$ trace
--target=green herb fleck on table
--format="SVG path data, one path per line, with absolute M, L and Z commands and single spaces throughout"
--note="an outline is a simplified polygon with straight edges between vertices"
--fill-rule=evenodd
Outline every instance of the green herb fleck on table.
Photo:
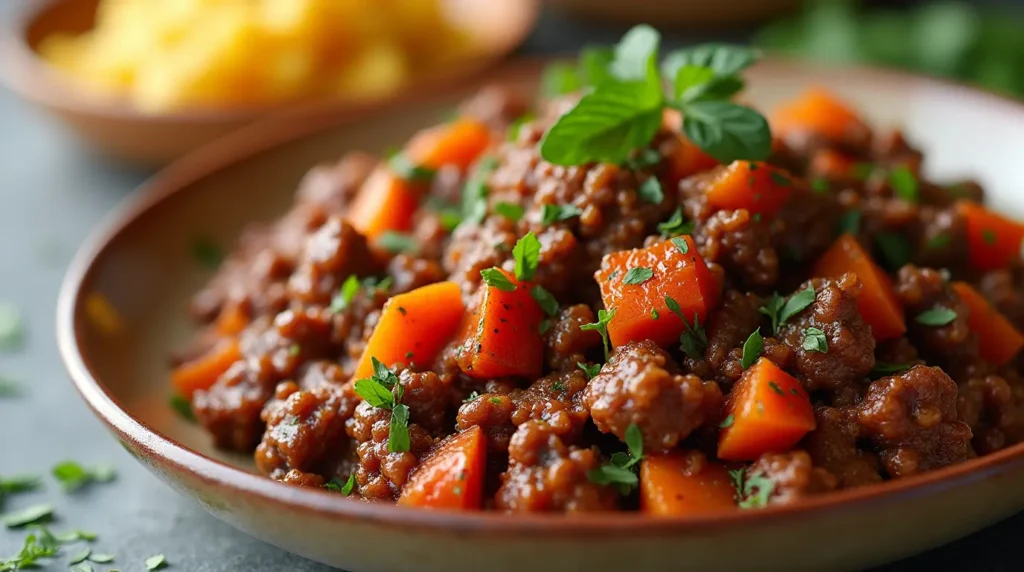
M 169 565 L 166 558 L 162 553 L 158 555 L 152 556 L 145 560 L 146 570 L 151 572 L 152 571 L 163 569 Z
M 24 341 L 24 327 L 20 312 L 14 305 L 8 302 L 0 301 L 0 350 L 12 350 L 20 348 Z
M 9 528 L 17 528 L 33 524 L 49 521 L 52 517 L 54 511 L 52 506 L 47 504 L 38 504 L 27 507 L 21 510 L 5 514 L 1 518 L 5 526 Z
M 896 196 L 906 202 L 911 203 L 917 203 L 919 198 L 919 191 L 917 178 L 906 166 L 898 166 L 891 170 L 889 174 L 889 182 Z

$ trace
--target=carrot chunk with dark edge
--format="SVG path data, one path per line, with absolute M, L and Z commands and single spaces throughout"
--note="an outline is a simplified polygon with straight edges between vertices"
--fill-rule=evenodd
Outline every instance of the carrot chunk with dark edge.
M 512 273 L 499 269 L 516 288 L 512 291 L 507 291 L 482 283 L 477 295 L 475 308 L 466 316 L 462 329 L 461 341 L 457 362 L 464 373 L 472 377 L 487 378 L 510 376 L 539 377 L 543 366 L 544 342 L 539 332 L 544 313 L 537 301 L 531 295 L 529 283 L 519 282 Z
M 957 205 L 957 209 L 965 221 L 969 254 L 969 264 L 978 270 L 985 271 L 1003 268 L 1009 265 L 1011 261 L 1020 256 L 1022 239 L 1024 239 L 1024 225 L 1004 217 L 970 201 L 960 201 Z
M 790 176 L 784 171 L 761 162 L 736 161 L 721 168 L 714 174 L 709 174 L 711 178 L 705 192 L 708 204 L 715 209 L 743 209 L 766 216 L 772 216 L 787 202 L 791 193 L 792 181 Z
M 746 370 L 741 378 L 734 386 L 727 399 L 724 412 L 727 417 L 732 417 L 732 423 L 721 430 L 718 446 L 718 458 L 731 461 L 754 460 L 764 453 L 788 451 L 807 433 L 816 427 L 814 412 L 808 395 L 797 380 L 783 371 L 771 361 L 762 357 L 753 366 Z
M 394 173 L 385 165 L 380 165 L 363 184 L 353 202 L 348 218 L 354 228 L 371 241 L 387 231 L 403 232 L 411 228 L 413 217 L 419 205 L 419 194 L 412 183 L 406 181 Z
M 830 92 L 821 88 L 812 88 L 803 93 L 800 97 L 777 108 L 771 116 L 769 120 L 773 135 L 782 136 L 796 132 L 810 132 L 833 141 L 843 141 L 853 138 L 860 138 L 870 130 L 856 112 Z
M 718 511 L 736 507 L 735 497 L 736 491 L 725 465 L 711 461 L 695 462 L 690 453 L 680 451 L 666 454 L 646 455 L 641 463 L 640 476 L 640 499 L 641 511 L 648 514 L 666 516 L 689 515 Z
M 899 337 L 906 332 L 906 327 L 903 309 L 896 296 L 892 282 L 888 275 L 872 261 L 869 255 L 852 235 L 844 234 L 838 238 L 816 263 L 810 275 L 837 279 L 848 272 L 855 273 L 863 286 L 857 301 L 858 310 L 863 318 L 871 327 L 873 335 L 877 341 L 883 341 Z
M 224 338 L 204 354 L 193 360 L 184 363 L 175 368 L 171 374 L 171 380 L 178 394 L 190 400 L 195 391 L 209 389 L 228 368 L 237 361 L 241 359 L 241 354 L 238 341 L 234 338 Z
M 459 118 L 450 123 L 433 127 L 419 132 L 409 142 L 405 150 L 409 159 L 417 165 L 435 170 L 447 165 L 454 165 L 464 171 L 478 158 L 491 143 L 491 133 L 486 125 L 473 118 Z
M 995 309 L 984 296 L 966 282 L 954 282 L 951 287 L 969 308 L 968 323 L 971 330 L 976 333 L 979 339 L 979 354 L 986 360 L 999 366 L 1005 365 L 1024 348 L 1024 335 L 1004 316 Z
M 397 502 L 401 505 L 440 509 L 478 510 L 482 508 L 483 485 L 486 469 L 486 439 L 479 426 L 472 426 L 467 430 L 449 436 L 428 453 L 411 475 Z
M 459 286 L 453 282 L 441 282 L 422 287 L 390 298 L 384 307 L 353 375 L 355 379 L 370 378 L 373 373 L 372 357 L 387 366 L 417 364 L 425 366 L 431 364 L 440 351 L 456 333 L 465 313 Z
M 616 312 L 607 327 L 612 344 L 618 346 L 634 341 L 650 339 L 662 347 L 676 343 L 687 326 L 683 321 L 684 316 L 691 328 L 696 318 L 702 325 L 717 301 L 719 286 L 697 249 L 691 236 L 679 236 L 642 249 L 615 252 L 604 256 L 601 267 L 595 274 L 605 308 Z

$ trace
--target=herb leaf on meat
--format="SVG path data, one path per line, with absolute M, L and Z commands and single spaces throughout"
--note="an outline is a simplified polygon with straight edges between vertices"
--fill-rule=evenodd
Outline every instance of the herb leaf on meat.
M 742 359 L 741 361 L 742 369 L 746 370 L 756 362 L 761 357 L 763 350 L 763 338 L 759 330 L 755 329 L 750 335 L 744 343 L 742 350 Z
M 915 322 L 928 326 L 934 326 L 938 327 L 947 325 L 955 320 L 957 316 L 956 312 L 948 308 L 941 306 L 936 307 L 923 311 L 915 317 Z
M 407 452 L 410 448 L 410 440 L 408 431 L 409 411 L 408 406 L 401 403 L 404 390 L 397 375 L 374 357 L 371 357 L 374 373 L 369 379 L 360 379 L 355 382 L 354 387 L 355 393 L 372 406 L 391 411 L 388 444 L 388 452 Z
M 603 367 L 602 364 L 588 364 L 581 362 L 576 363 L 580 369 L 585 373 L 588 379 L 592 379 L 598 375 Z
M 602 309 L 598 310 L 598 321 L 594 323 L 586 324 L 580 326 L 580 330 L 587 331 L 591 330 L 596 331 L 601 335 L 603 343 L 605 358 L 606 362 L 609 357 L 611 350 L 610 340 L 609 340 L 607 327 L 609 323 L 615 315 L 616 310 L 614 308 L 609 311 Z
M 542 225 L 547 226 L 556 222 L 566 221 L 583 213 L 579 208 L 572 204 L 560 205 L 544 204 L 542 208 L 541 221 Z
M 815 327 L 809 327 L 805 329 L 803 342 L 802 346 L 804 350 L 812 352 L 827 353 L 828 349 L 827 337 L 824 331 Z
M 518 280 L 523 281 L 529 281 L 533 279 L 539 264 L 540 251 L 541 247 L 540 241 L 531 231 L 517 241 L 512 251 L 515 263 L 515 275 Z
M 694 226 L 693 221 L 685 221 L 681 207 L 675 210 L 668 220 L 657 225 L 657 229 L 663 234 L 667 236 L 677 236 L 687 234 L 692 234 Z
M 559 305 L 557 301 L 551 293 L 541 285 L 535 285 L 530 290 L 531 296 L 540 306 L 548 316 L 553 316 L 558 313 Z

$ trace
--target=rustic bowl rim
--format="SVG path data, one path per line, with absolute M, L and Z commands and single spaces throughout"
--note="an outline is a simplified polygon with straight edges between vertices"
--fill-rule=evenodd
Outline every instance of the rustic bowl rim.
M 375 103 L 399 99 L 402 92 L 437 89 L 451 82 L 462 82 L 472 78 L 473 74 L 492 66 L 508 56 L 529 36 L 539 17 L 541 0 L 520 0 L 523 26 L 505 42 L 474 53 L 462 60 L 450 71 L 441 71 L 409 82 L 397 92 L 377 98 L 357 99 L 344 96 L 262 105 L 184 108 L 167 112 L 151 113 L 139 109 L 127 98 L 90 92 L 46 63 L 29 41 L 28 32 L 41 17 L 63 4 L 82 0 L 36 0 L 16 8 L 8 22 L 0 22 L 0 85 L 6 84 L 10 90 L 26 98 L 38 101 L 56 109 L 68 110 L 80 115 L 111 120 L 147 122 L 153 124 L 189 124 L 193 125 L 242 123 L 295 109 L 333 106 L 341 108 L 361 108 Z
M 497 512 L 464 512 L 422 509 L 344 499 L 333 493 L 287 485 L 235 467 L 188 448 L 139 421 L 106 390 L 93 371 L 79 343 L 78 319 L 99 261 L 125 228 L 140 216 L 204 178 L 282 144 L 313 134 L 336 128 L 372 112 L 401 107 L 401 100 L 357 109 L 339 109 L 326 106 L 307 108 L 252 124 L 177 161 L 156 175 L 104 219 L 75 255 L 62 284 L 57 302 L 56 331 L 59 353 L 76 388 L 96 415 L 123 440 L 174 471 L 187 472 L 207 483 L 228 488 L 286 508 L 337 519 L 366 521 L 422 530 L 441 529 L 470 534 L 514 534 L 525 537 L 623 537 L 705 531 L 710 527 L 763 524 L 820 516 L 827 511 L 863 510 L 865 503 L 879 504 L 896 502 L 966 485 L 1024 466 L 1024 442 L 947 468 L 911 477 L 810 498 L 794 504 L 749 511 L 734 510 L 683 517 L 650 517 L 632 511 L 574 516 L 555 514 L 509 515 Z M 864 67 L 841 68 L 844 75 L 854 74 L 865 81 L 955 93 L 972 102 L 1000 106 L 999 113 L 1024 114 L 1024 102 L 956 83 L 908 73 Z M 535 74 L 553 58 L 537 58 L 511 62 L 486 77 Z M 812 73 L 815 65 L 770 57 L 759 64 L 767 68 Z M 408 94 L 405 100 L 438 101 L 459 88 L 453 86 L 427 94 Z

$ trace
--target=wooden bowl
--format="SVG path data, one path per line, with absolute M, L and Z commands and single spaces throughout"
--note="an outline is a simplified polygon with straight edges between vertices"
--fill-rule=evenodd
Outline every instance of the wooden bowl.
M 473 90 L 464 86 L 368 112 L 325 110 L 306 111 L 251 126 L 172 165 L 113 213 L 76 255 L 60 292 L 57 329 L 60 351 L 78 391 L 129 451 L 163 480 L 228 523 L 286 550 L 351 571 L 498 572 L 697 570 L 852 570 L 894 560 L 958 538 L 1024 509 L 1024 443 L 953 467 L 914 477 L 813 498 L 791 506 L 681 518 L 650 518 L 633 512 L 580 516 L 446 512 L 358 502 L 318 490 L 294 488 L 254 474 L 251 458 L 218 453 L 203 430 L 180 419 L 168 406 L 167 354 L 191 337 L 185 309 L 188 297 L 210 276 L 189 258 L 189 243 L 199 234 L 230 245 L 246 223 L 271 220 L 285 211 L 300 178 L 313 165 L 358 148 L 379 151 L 401 142 L 417 128 L 436 122 L 439 115 Z M 800 64 L 770 61 L 750 71 L 750 100 L 767 108 L 814 83 L 828 86 L 863 109 L 875 122 L 904 124 L 911 139 L 923 145 L 932 176 L 978 175 L 999 209 L 1024 215 L 1024 171 L 1013 166 L 1024 153 L 1024 105 L 968 88 L 895 73 L 854 69 L 813 69 Z M 532 90 L 542 67 L 534 62 L 515 64 L 489 77 Z M 98 294 L 120 315 L 121 329 L 108 332 L 89 317 Z
M 90 94 L 49 66 L 35 51 L 42 40 L 54 32 L 82 32 L 92 28 L 98 0 L 37 0 L 26 4 L 27 9 L 9 22 L 0 24 L 3 33 L 0 37 L 0 77 L 12 90 L 54 114 L 84 140 L 102 152 L 132 163 L 150 166 L 162 165 L 263 116 L 281 110 L 281 106 L 188 110 L 159 114 L 142 113 L 123 99 Z M 452 5 L 452 14 L 470 35 L 473 48 L 458 65 L 429 76 L 424 76 L 403 87 L 402 92 L 419 92 L 472 76 L 511 52 L 530 32 L 538 14 L 538 0 L 444 0 Z M 340 108 L 357 103 L 339 98 L 329 103 Z

